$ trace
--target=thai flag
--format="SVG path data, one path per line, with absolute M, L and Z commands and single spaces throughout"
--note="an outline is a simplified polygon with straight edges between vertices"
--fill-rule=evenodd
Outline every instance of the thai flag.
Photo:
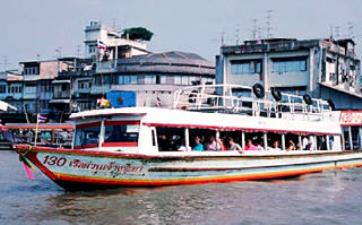
M 102 50 L 106 51 L 107 48 L 106 43 L 105 45 L 102 41 L 98 40 L 97 41 L 97 47 L 98 49 L 102 49 Z
M 42 123 L 46 122 L 47 119 L 48 118 L 39 114 L 37 116 L 37 123 Z

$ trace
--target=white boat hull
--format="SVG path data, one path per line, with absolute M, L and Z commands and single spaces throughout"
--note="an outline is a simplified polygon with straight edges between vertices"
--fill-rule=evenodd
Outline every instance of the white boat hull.
M 37 148 L 30 151 L 17 149 L 20 155 L 27 152 L 25 156 L 46 175 L 55 182 L 66 189 L 81 189 L 98 187 L 123 186 L 155 186 L 189 184 L 216 182 L 245 181 L 271 179 L 296 176 L 311 173 L 320 172 L 324 170 L 362 166 L 362 153 L 342 152 L 325 152 L 289 154 L 271 155 L 239 155 L 211 154 L 203 153 L 192 155 L 177 156 L 177 154 L 149 155 L 104 152 L 84 150 L 56 150 L 48 148 Z

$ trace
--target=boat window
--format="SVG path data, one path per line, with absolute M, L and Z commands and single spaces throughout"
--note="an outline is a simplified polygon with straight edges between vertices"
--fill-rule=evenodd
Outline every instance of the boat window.
M 329 137 L 328 135 L 328 142 L 329 148 L 327 149 L 331 150 L 335 150 L 335 140 L 334 136 L 330 135 Z M 335 136 L 338 138 L 336 138 L 338 141 L 339 136 Z
M 305 150 L 315 150 L 316 148 L 316 146 L 315 137 L 310 135 L 304 135 L 306 136 L 302 136 L 302 149 Z
M 80 147 L 95 147 L 98 145 L 100 130 L 100 123 L 92 123 L 90 124 L 83 124 L 79 125 L 76 127 L 75 136 L 75 141 L 74 146 L 79 148 Z
M 204 129 L 189 129 L 190 145 L 191 149 L 194 151 L 215 151 L 226 150 L 224 143 L 221 140 L 217 138 L 216 133 L 218 133 L 214 130 Z
M 268 139 L 267 142 L 268 145 L 267 150 L 282 150 L 282 135 L 277 133 L 268 133 L 267 138 Z
M 260 132 L 245 132 L 245 150 L 263 150 L 265 149 L 264 144 L 264 133 Z
M 317 136 L 317 149 L 320 150 L 327 150 L 327 138 L 324 134 L 323 136 Z
M 105 129 L 104 144 L 107 145 L 107 143 L 127 144 L 127 146 L 137 146 L 138 137 L 139 135 L 139 131 L 140 127 L 139 122 L 135 121 L 127 122 L 129 121 L 105 121 Z
M 220 139 L 227 150 L 231 149 L 230 143 L 230 139 L 232 139 L 234 143 L 240 146 L 242 146 L 242 132 L 240 131 L 222 131 L 224 132 L 220 132 Z
M 158 127 L 157 129 L 156 127 L 157 136 L 157 140 L 159 147 L 159 151 L 176 151 L 185 145 L 185 138 L 184 140 L 185 134 L 185 129 L 183 128 L 170 128 Z

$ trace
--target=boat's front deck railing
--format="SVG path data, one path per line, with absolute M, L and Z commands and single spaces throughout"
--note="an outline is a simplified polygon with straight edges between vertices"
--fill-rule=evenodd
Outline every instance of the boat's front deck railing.
M 270 92 L 266 92 L 264 98 L 257 98 L 254 94 L 250 87 L 231 85 L 205 85 L 201 86 L 188 87 L 175 92 L 174 100 L 174 108 L 179 109 L 183 109 L 193 111 L 218 112 L 244 114 L 252 116 L 257 116 L 281 118 L 287 118 L 307 120 L 318 120 L 335 119 L 331 111 L 329 103 L 324 100 L 311 98 L 311 103 L 307 104 L 302 96 L 283 93 L 282 92 L 280 101 L 276 101 Z M 240 90 L 240 89 L 244 90 L 244 95 L 237 96 L 233 91 L 235 89 Z

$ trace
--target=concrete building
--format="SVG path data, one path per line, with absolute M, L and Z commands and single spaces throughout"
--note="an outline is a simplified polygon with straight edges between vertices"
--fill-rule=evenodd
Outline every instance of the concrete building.
M 333 99 L 334 103 L 338 109 L 362 109 L 362 96 L 360 88 L 360 79 L 361 75 L 360 62 L 355 53 L 355 44 L 353 40 L 349 39 L 340 40 L 324 39 L 303 40 L 289 39 L 268 39 L 264 40 L 246 41 L 241 45 L 229 46 L 222 46 L 220 54 L 217 56 L 216 69 L 216 83 L 237 84 L 251 86 L 257 83 L 263 84 L 266 90 L 270 90 L 271 86 L 277 88 L 283 92 L 299 94 L 303 94 L 308 93 L 314 97 L 328 99 Z
M 102 97 L 112 98 L 113 107 L 131 106 L 158 106 L 167 107 L 172 104 L 172 92 L 183 86 L 207 83 L 214 83 L 215 68 L 212 62 L 206 60 L 196 54 L 176 51 L 172 51 L 160 53 L 152 53 L 147 50 L 147 46 L 144 41 L 132 40 L 122 37 L 121 33 L 98 22 L 91 22 L 85 29 L 85 57 L 65 57 L 53 60 L 35 60 L 20 62 L 20 72 L 14 72 L 0 73 L 0 99 L 18 107 L 17 115 L 19 115 L 17 122 L 35 121 L 36 114 L 40 113 L 55 121 L 65 121 L 72 112 L 95 109 L 97 100 Z M 6 122 L 12 121 L 13 116 L 2 112 L 2 118 L 6 115 L 11 119 Z
M 108 68 L 97 66 L 94 86 L 92 89 L 92 94 L 101 96 L 110 91 L 124 92 L 127 96 L 130 92 L 134 93 L 133 105 L 144 106 L 153 106 L 160 105 L 167 107 L 172 105 L 172 95 L 173 91 L 184 86 L 203 84 L 214 84 L 215 71 L 213 63 L 203 58 L 196 54 L 177 51 L 171 51 L 160 53 L 151 53 L 143 55 L 134 56 L 129 58 L 118 59 L 116 68 Z
M 168 105 L 172 99 L 169 94 L 181 86 L 205 83 L 214 83 L 215 71 L 213 63 L 204 59 L 196 54 L 176 51 L 172 51 L 160 53 L 152 53 L 147 50 L 147 45 L 142 41 L 133 41 L 121 37 L 122 35 L 116 31 L 96 22 L 92 22 L 85 28 L 85 34 L 86 38 L 85 42 L 88 57 L 94 58 L 96 62 L 94 80 L 91 92 L 92 99 L 97 99 L 104 96 L 111 91 L 116 91 L 121 95 L 134 96 L 132 105 L 151 106 L 157 104 Z M 97 41 L 105 45 L 100 48 L 97 45 Z
M 90 94 L 94 80 L 94 60 L 91 58 L 86 59 L 74 57 L 67 57 L 58 59 L 64 66 L 59 72 L 57 78 L 52 81 L 53 91 L 53 97 L 50 102 L 52 110 L 56 116 L 61 117 L 69 115 L 72 111 L 80 111 L 87 110 L 91 109 L 95 107 L 94 99 L 90 99 Z
M 22 97 L 23 101 L 24 109 L 27 113 L 41 113 L 46 114 L 50 113 L 49 103 L 53 96 L 53 90 L 52 81 L 58 76 L 58 72 L 66 65 L 60 61 L 56 60 L 46 60 L 44 61 L 32 61 L 20 62 L 21 69 L 21 73 L 23 77 L 23 93 Z
M 144 54 L 148 53 L 146 43 L 139 41 L 135 41 L 120 37 L 123 35 L 116 30 L 96 21 L 91 21 L 89 25 L 85 29 L 85 58 L 91 58 L 108 61 L 112 61 L 113 59 L 124 58 L 130 57 L 136 55 Z M 99 43 L 105 44 L 106 49 L 103 48 L 100 52 Z
M 64 65 L 59 72 L 57 77 L 52 81 L 53 91 L 53 97 L 50 103 L 53 112 L 59 117 L 66 118 L 71 112 L 80 111 L 96 108 L 97 99 L 104 97 L 110 97 L 114 100 L 116 95 L 118 99 L 127 99 L 123 105 L 118 102 L 113 101 L 113 107 L 124 106 L 131 103 L 131 105 L 150 106 L 156 105 L 161 106 L 171 105 L 172 97 L 170 94 L 181 86 L 205 83 L 214 83 L 215 71 L 213 63 L 204 59 L 196 54 L 174 51 L 159 53 L 150 53 L 147 49 L 146 43 L 139 41 L 134 41 L 122 38 L 120 33 L 98 22 L 91 22 L 85 29 L 85 54 L 86 58 L 70 57 L 57 59 Z M 98 45 L 100 41 L 102 46 Z

